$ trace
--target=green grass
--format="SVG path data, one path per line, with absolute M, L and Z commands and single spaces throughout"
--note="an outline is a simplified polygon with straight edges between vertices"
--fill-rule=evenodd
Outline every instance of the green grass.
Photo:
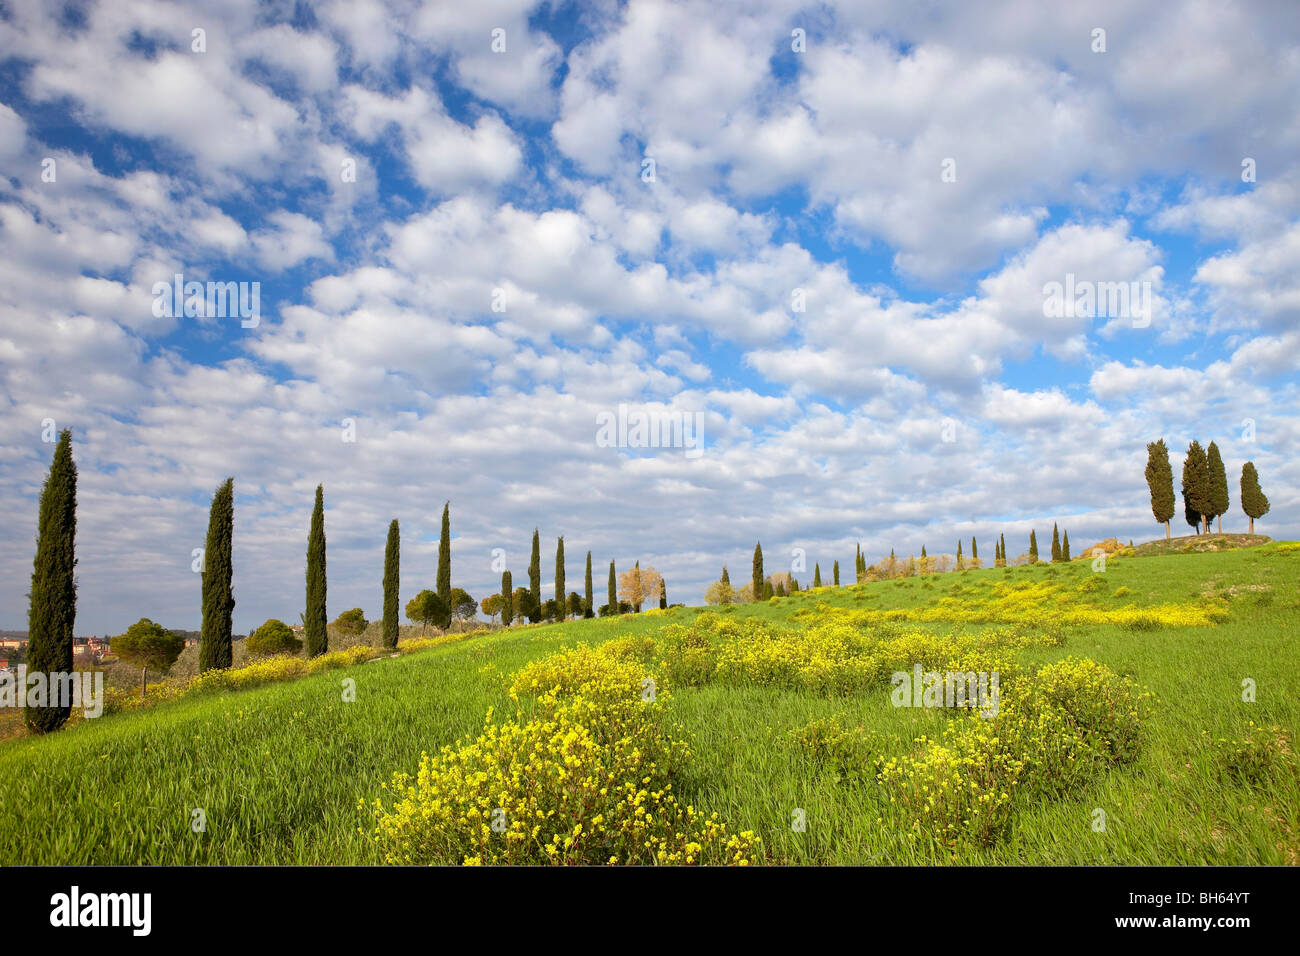
M 334 864 L 379 862 L 359 800 L 372 801 L 395 770 L 413 771 L 421 754 L 481 730 L 486 709 L 514 712 L 504 681 L 525 662 L 565 646 L 656 630 L 671 621 L 688 621 L 698 610 L 681 608 L 667 615 L 579 622 L 495 633 L 449 646 L 254 690 L 198 696 L 88 722 L 48 738 L 23 738 L 0 745 L 1 864 L 44 864 Z M 1027 650 L 1024 659 L 1043 663 L 1069 655 L 1092 657 L 1156 693 L 1138 761 L 1099 774 L 1083 789 L 1055 801 L 1017 805 L 1010 832 L 992 847 L 958 853 L 958 862 L 1001 864 L 1284 864 L 1300 862 L 1300 781 L 1294 759 L 1278 759 L 1263 777 L 1246 783 L 1222 771 L 1212 740 L 1241 737 L 1250 722 L 1281 726 L 1293 741 L 1300 726 L 1300 628 L 1300 551 L 1271 543 L 1255 549 L 1110 560 L 1106 574 L 1093 576 L 1089 563 L 968 571 L 803 594 L 772 603 L 734 607 L 725 613 L 797 626 L 793 612 L 818 608 L 921 608 L 943 597 L 979 603 L 1000 582 L 1052 581 L 1073 590 L 1096 578 L 1104 587 L 1078 593 L 1096 607 L 1228 601 L 1230 618 L 1217 626 L 1133 632 L 1112 625 L 1066 629 L 1066 646 Z M 907 837 L 907 822 L 876 783 L 813 766 L 788 738 L 812 718 L 835 716 L 876 736 L 887 752 L 902 753 L 920 733 L 934 734 L 949 717 L 941 712 L 891 708 L 887 689 L 846 698 L 767 688 L 711 685 L 674 694 L 669 705 L 694 741 L 694 760 L 682 788 L 691 801 L 737 828 L 757 831 L 770 861 L 794 863 L 935 863 L 953 859 Z M 206 833 L 191 832 L 192 809 L 206 811 Z M 1257 702 L 1241 701 L 1241 681 L 1256 681 Z M 340 682 L 355 679 L 357 700 L 343 703 Z M 1106 812 L 1106 832 L 1092 831 L 1093 811 Z M 807 814 L 804 833 L 790 828 L 796 808 Z M 914 625 L 947 633 L 952 625 Z

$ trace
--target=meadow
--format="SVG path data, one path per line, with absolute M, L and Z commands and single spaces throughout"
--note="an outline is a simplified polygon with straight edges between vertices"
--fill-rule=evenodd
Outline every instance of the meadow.
M 349 864 L 518 860 L 586 861 L 578 849 L 629 861 L 799 864 L 1300 864 L 1300 776 L 1292 745 L 1300 722 L 1300 545 L 1277 543 L 1229 551 L 1111 558 L 1100 574 L 1086 561 L 961 571 L 808 591 L 764 603 L 666 611 L 509 629 L 242 690 L 218 687 L 72 725 L 53 736 L 0 742 L 0 864 Z M 991 720 L 950 708 L 894 707 L 888 674 L 913 662 L 1004 670 L 1003 710 Z M 501 857 L 508 842 L 486 817 L 508 803 L 518 856 Z M 552 784 L 560 794 L 553 820 L 544 801 Z M 608 793 L 627 784 L 628 799 L 616 807 Z M 355 681 L 355 701 L 344 701 L 344 679 Z

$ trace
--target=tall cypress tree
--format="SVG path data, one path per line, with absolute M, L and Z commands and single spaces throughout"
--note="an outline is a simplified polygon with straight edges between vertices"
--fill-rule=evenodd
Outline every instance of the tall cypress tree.
M 389 526 L 385 552 L 383 591 L 382 641 L 384 647 L 397 648 L 399 634 L 400 560 L 400 531 L 397 519 L 393 519 Z
M 326 545 L 323 510 L 323 486 L 318 485 L 315 495 L 315 502 L 311 520 L 307 551 L 306 586 L 306 610 L 304 616 L 304 633 L 307 656 L 312 657 L 326 653 L 328 647 L 326 597 Z
M 615 563 L 612 559 L 609 564 L 608 585 L 608 596 L 609 612 L 611 615 L 619 613 L 619 603 L 617 593 L 617 584 Z
M 1148 458 L 1145 474 L 1149 489 L 1152 513 L 1156 521 L 1165 524 L 1167 541 L 1171 538 L 1170 521 L 1176 512 L 1176 500 L 1173 489 L 1173 478 L 1167 448 L 1165 442 L 1161 439 L 1147 444 Z
M 971 542 L 971 555 L 972 559 L 978 559 L 978 552 L 976 539 L 973 535 Z
M 1184 461 L 1182 477 L 1182 493 L 1184 498 L 1185 518 L 1188 524 L 1196 528 L 1198 534 L 1203 530 L 1208 531 L 1208 516 L 1212 508 L 1211 495 L 1211 484 L 1207 456 L 1197 440 L 1193 440 L 1190 444 Z
M 1039 556 L 1035 530 L 1031 530 L 1028 557 L 1028 563 L 1032 565 L 1037 564 Z
M 1062 560 L 1068 563 L 1071 559 L 1068 535 L 1068 531 L 1064 531 L 1062 538 Z
M 964 569 L 964 560 L 961 541 L 959 539 L 956 551 L 956 568 L 960 570 Z
M 1007 558 L 1007 554 L 1004 533 L 1000 537 L 1000 547 L 1001 549 L 1003 566 L 1005 567 L 1008 563 Z
M 1257 471 L 1252 461 L 1248 461 L 1243 465 L 1240 482 L 1241 505 L 1250 520 L 1249 533 L 1254 534 L 1253 526 L 1255 518 L 1261 518 L 1269 512 L 1270 504 L 1260 487 Z
M 29 673 L 68 674 L 73 673 L 73 636 L 76 600 L 75 565 L 76 495 L 77 471 L 71 452 L 71 431 L 65 428 L 61 433 L 53 455 L 51 466 L 40 497 L 37 542 L 30 594 L 27 661 Z M 58 701 L 62 706 L 47 706 L 57 702 L 50 698 L 45 707 L 23 707 L 24 720 L 29 730 L 41 734 L 59 729 L 70 715 L 71 701 Z
M 762 599 L 764 592 L 764 579 L 763 558 L 760 543 L 756 543 L 753 558 L 752 577 L 753 600 L 758 601 Z
M 1059 532 L 1056 523 L 1053 524 L 1053 533 L 1051 547 L 1051 562 L 1061 562 L 1061 548 Z
M 660 590 L 661 592 L 659 605 L 660 609 L 667 609 L 668 605 L 666 594 L 666 583 L 661 576 L 660 585 Z
M 201 673 L 215 668 L 229 668 L 232 663 L 232 616 L 235 603 L 232 592 L 233 478 L 229 478 L 218 487 L 211 501 L 209 522 L 205 544 L 203 568 L 201 575 L 202 619 L 199 652 L 199 668 Z
M 540 542 L 538 530 L 535 528 L 532 540 L 530 562 L 528 571 L 529 575 L 529 589 L 536 616 L 529 615 L 534 622 L 540 620 L 541 609 L 540 586 Z
M 1218 531 L 1222 534 L 1222 515 L 1228 511 L 1230 505 L 1225 466 L 1216 442 L 1211 441 L 1207 449 L 1207 464 L 1211 488 L 1210 501 L 1212 509 L 1211 516 L 1218 519 Z
M 813 587 L 819 589 L 822 585 L 820 574 L 819 563 L 815 563 L 815 569 Z
M 584 582 L 585 590 L 583 614 L 584 618 L 591 618 L 594 612 L 593 603 L 594 599 L 593 594 L 592 557 L 591 551 L 588 551 L 586 558 L 585 580 Z
M 837 588 L 840 586 L 840 576 L 838 560 L 833 561 L 833 586 Z
M 503 600 L 502 609 L 502 621 L 504 626 L 508 626 L 512 623 L 514 616 L 514 600 L 512 576 L 510 570 L 505 570 L 502 575 L 501 584 L 501 595 Z
M 561 535 L 557 540 L 557 545 L 555 571 L 555 596 L 561 620 L 567 619 L 568 614 L 566 601 L 567 597 L 565 571 L 564 546 L 564 539 Z
M 445 503 L 442 517 L 436 585 L 436 591 L 443 604 L 447 609 L 447 615 L 450 619 L 451 599 L 451 562 L 450 537 L 449 501 Z M 450 624 L 449 619 L 447 624 L 439 625 L 445 628 Z

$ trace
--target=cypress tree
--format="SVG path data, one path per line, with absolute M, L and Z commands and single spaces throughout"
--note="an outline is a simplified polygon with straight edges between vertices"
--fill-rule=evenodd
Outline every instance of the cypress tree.
M 921 549 L 921 555 L 922 559 L 927 557 L 926 547 L 923 545 Z
M 608 592 L 609 614 L 619 614 L 619 603 L 617 595 L 617 584 L 615 563 L 612 559 L 609 565 L 608 588 Z
M 1165 524 L 1167 541 L 1171 538 L 1170 522 L 1176 511 L 1176 501 L 1173 489 L 1173 478 L 1167 448 L 1162 438 L 1161 439 L 1148 444 L 1148 461 L 1145 471 L 1145 475 L 1149 489 L 1152 513 L 1156 521 Z
M 964 568 L 964 561 L 962 549 L 962 544 L 959 538 L 959 540 L 956 552 L 956 567 L 959 571 Z M 891 559 L 892 557 L 892 551 L 891 553 Z
M 503 601 L 501 614 L 503 626 L 509 626 L 514 618 L 514 600 L 512 576 L 510 570 L 505 570 L 502 575 L 501 584 L 501 593 Z
M 71 452 L 71 431 L 65 428 L 61 433 L 53 455 L 51 466 L 40 496 L 37 543 L 30 593 L 27 661 L 29 673 L 69 674 L 73 672 L 73 635 L 76 599 L 75 566 L 76 491 L 77 471 Z M 66 706 L 23 707 L 25 724 L 32 732 L 43 734 L 59 729 L 70 715 L 71 701 L 65 701 Z
M 661 592 L 659 605 L 660 609 L 667 609 L 668 605 L 666 594 L 666 582 L 661 578 Z
M 1002 556 L 1003 566 L 1007 566 L 1007 554 L 1004 533 L 1000 537 L 1000 545 Z
M 1036 532 L 1031 529 L 1028 557 L 1028 563 L 1032 565 L 1038 563 L 1038 548 L 1036 538 Z
M 1061 560 L 1061 548 L 1059 532 L 1056 523 L 1053 524 L 1053 533 L 1051 547 L 1051 561 L 1059 563 Z
M 977 544 L 975 537 L 973 535 L 971 543 L 971 555 L 972 559 L 978 559 L 978 555 Z
M 1230 506 L 1229 495 L 1225 466 L 1216 442 L 1211 441 L 1207 450 L 1207 464 L 1211 488 L 1210 500 L 1212 511 L 1211 516 L 1218 519 L 1218 531 L 1222 534 L 1222 515 L 1226 513 Z
M 232 663 L 232 615 L 235 604 L 232 591 L 233 478 L 228 478 L 214 493 L 211 503 L 201 579 L 202 603 L 202 619 L 199 652 L 200 673 L 216 668 L 229 668 Z
M 451 566 L 449 502 L 445 502 L 442 518 L 436 584 L 436 592 L 448 610 L 449 617 L 452 603 L 451 594 Z
M 833 584 L 836 588 L 840 587 L 840 574 L 838 560 L 833 561 Z
M 1062 560 L 1068 563 L 1071 559 L 1068 535 L 1068 531 L 1064 531 L 1062 539 Z
M 567 619 L 566 590 L 564 551 L 564 541 L 562 535 L 557 540 L 556 562 L 555 569 L 555 591 L 557 604 L 560 608 L 561 621 Z
M 585 581 L 585 591 L 583 615 L 586 618 L 591 618 L 594 612 L 593 605 L 594 598 L 593 593 L 592 558 L 591 551 L 588 551 L 586 558 Z
M 820 574 L 819 563 L 815 563 L 815 569 L 813 587 L 819 589 L 822 585 Z
M 400 592 L 400 532 L 398 519 L 393 519 L 389 526 L 385 552 L 383 587 L 383 604 L 382 641 L 384 647 L 397 648 L 399 634 Z
M 541 605 L 540 592 L 540 550 L 539 531 L 535 528 L 532 540 L 530 562 L 528 571 L 529 575 L 529 587 L 533 606 L 540 609 Z M 533 620 L 539 620 L 540 616 Z
M 1270 504 L 1260 487 L 1257 471 L 1252 461 L 1248 461 L 1243 465 L 1240 482 L 1241 505 L 1250 520 L 1249 533 L 1254 534 L 1253 526 L 1255 518 L 1261 518 L 1269 512 Z
M 633 603 L 634 612 L 640 614 L 642 606 L 642 601 L 644 597 L 638 559 L 635 564 L 634 571 L 635 578 L 634 593 L 637 599 Z
M 1198 535 L 1203 529 L 1208 531 L 1208 516 L 1212 507 L 1211 500 L 1211 485 L 1207 457 L 1198 441 L 1193 440 L 1189 446 L 1184 462 L 1182 477 L 1182 493 L 1184 498 L 1185 518 L 1188 524 L 1196 528 Z
M 761 600 L 765 591 L 763 587 L 764 582 L 763 559 L 760 543 L 756 543 L 753 557 L 752 574 L 752 582 L 753 596 L 755 601 Z
M 324 530 L 323 501 L 323 486 L 317 485 L 307 548 L 306 589 L 306 610 L 304 616 L 304 633 L 307 656 L 312 657 L 324 654 L 328 648 L 326 599 L 326 542 Z

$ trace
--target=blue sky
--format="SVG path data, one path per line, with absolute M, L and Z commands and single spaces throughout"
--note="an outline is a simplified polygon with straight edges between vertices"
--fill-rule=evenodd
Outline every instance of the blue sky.
M 497 586 L 493 548 L 522 576 L 532 529 L 565 537 L 572 584 L 585 558 L 656 566 L 675 600 L 697 602 L 725 563 L 744 566 L 757 538 L 777 571 L 800 549 L 826 569 L 861 542 L 869 553 L 954 550 L 957 537 L 1020 539 L 1060 521 L 1076 542 L 1157 535 L 1141 479 L 1147 441 L 1164 436 L 1178 467 L 1190 439 L 1220 442 L 1235 493 L 1225 528 L 1243 526 L 1234 486 L 1242 461 L 1255 460 L 1273 506 L 1260 531 L 1295 536 L 1300 227 L 1299 14 L 1292 4 L 997 4 L 920 14 L 912 4 L 747 3 L 743 14 L 708 3 L 359 3 L 4 4 L 0 24 L 0 387 L 3 400 L 1 628 L 24 627 L 38 490 L 51 453 L 45 422 L 73 429 L 81 472 L 78 633 L 119 632 L 140 616 L 194 628 L 200 612 L 190 553 L 202 543 L 209 494 L 226 475 L 236 476 L 236 631 L 301 611 L 305 538 L 313 488 L 325 483 L 332 616 L 356 604 L 377 615 L 384 531 L 392 516 L 403 522 L 405 597 L 433 581 L 440 504 L 452 500 L 454 578 L 479 598 Z M 702 417 L 706 450 L 605 448 L 595 441 L 597 416 L 622 406 Z M 189 280 L 259 283 L 261 320 L 155 316 L 153 287 L 180 272 Z M 1045 315 L 1045 285 L 1075 281 L 1135 284 L 1153 297 L 1149 324 L 1127 314 Z

